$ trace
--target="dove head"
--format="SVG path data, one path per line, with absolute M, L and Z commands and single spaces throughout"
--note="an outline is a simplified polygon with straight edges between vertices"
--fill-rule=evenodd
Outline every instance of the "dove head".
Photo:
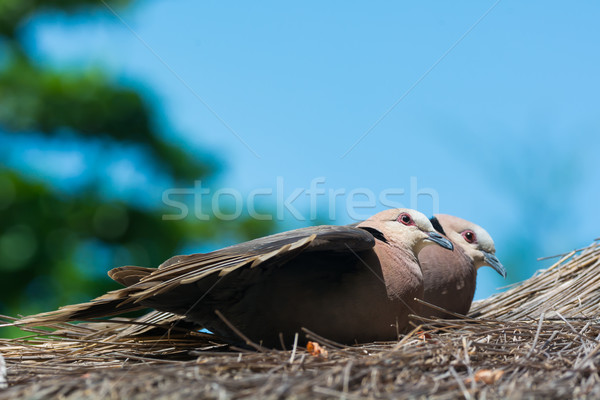
M 378 240 L 385 243 L 400 246 L 407 246 L 416 256 L 426 246 L 435 244 L 447 249 L 452 250 L 453 246 L 451 242 L 435 230 L 432 224 L 425 215 L 415 210 L 399 208 L 401 209 L 391 209 L 383 211 L 358 224 L 357 227 L 367 230 Z
M 502 276 L 506 278 L 506 270 L 495 255 L 495 246 L 493 240 L 487 231 L 478 225 L 463 219 L 454 216 L 443 214 L 436 214 L 432 219 L 433 225 L 457 245 L 461 247 L 469 257 L 473 259 L 475 268 L 483 266 L 490 266 Z

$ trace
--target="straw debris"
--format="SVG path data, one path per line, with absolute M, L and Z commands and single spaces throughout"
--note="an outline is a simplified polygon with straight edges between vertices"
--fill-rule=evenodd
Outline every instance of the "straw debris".
M 600 244 L 594 243 L 585 249 L 564 255 L 556 264 L 502 293 L 475 304 L 469 317 L 445 320 L 411 317 L 415 328 L 395 342 L 340 346 L 311 332 L 302 332 L 312 341 L 308 350 L 297 345 L 285 351 L 267 350 L 259 346 L 250 350 L 228 346 L 211 335 L 177 328 L 177 321 L 170 321 L 168 327 L 157 327 L 137 336 L 122 334 L 130 324 L 129 320 L 48 326 L 49 330 L 29 329 L 30 337 L 17 339 L 0 339 L 0 351 L 4 359 L 7 388 L 0 390 L 0 399 L 32 398 L 93 399 L 102 398 L 157 399 L 176 399 L 194 397 L 226 399 L 269 398 L 431 398 L 440 399 L 467 398 L 600 398 L 600 323 Z

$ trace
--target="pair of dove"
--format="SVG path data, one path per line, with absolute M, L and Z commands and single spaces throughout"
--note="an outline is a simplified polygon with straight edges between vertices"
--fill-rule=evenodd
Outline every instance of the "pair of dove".
M 346 226 L 327 225 L 298 229 L 253 240 L 209 253 L 172 257 L 157 268 L 126 266 L 109 271 L 109 277 L 125 286 L 86 303 L 65 306 L 58 310 L 23 318 L 18 324 L 36 325 L 111 316 L 138 309 L 148 308 L 183 316 L 188 320 L 230 341 L 240 340 L 231 325 L 255 342 L 274 348 L 282 342 L 290 343 L 303 327 L 331 340 L 346 344 L 393 340 L 408 327 L 409 314 L 447 317 L 446 313 L 432 309 L 422 310 L 420 299 L 456 313 L 467 314 L 474 296 L 477 268 L 487 264 L 505 277 L 505 270 L 496 257 L 493 240 L 483 228 L 462 219 L 447 215 L 436 215 L 430 220 L 420 212 L 408 209 L 389 209 L 357 224 Z

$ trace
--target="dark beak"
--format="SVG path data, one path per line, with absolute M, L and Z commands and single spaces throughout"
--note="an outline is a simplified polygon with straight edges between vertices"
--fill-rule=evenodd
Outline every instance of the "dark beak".
M 504 278 L 506 278 L 506 270 L 505 268 L 498 259 L 495 255 L 487 252 L 483 252 L 484 254 L 484 258 L 488 265 L 494 269 L 497 272 Z
M 433 231 L 427 233 L 429 237 L 428 240 L 430 240 L 444 248 L 448 249 L 449 250 L 453 250 L 454 248 L 453 244 L 449 240 L 438 233 Z

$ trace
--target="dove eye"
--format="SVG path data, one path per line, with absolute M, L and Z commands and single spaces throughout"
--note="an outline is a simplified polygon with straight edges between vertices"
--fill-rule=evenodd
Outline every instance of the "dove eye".
M 403 213 L 398 216 L 397 221 L 407 226 L 415 225 L 415 224 L 411 216 L 407 213 Z
M 469 243 L 475 243 L 477 240 L 476 236 L 474 232 L 470 230 L 465 230 L 467 231 L 462 232 L 462 235 L 465 240 Z

